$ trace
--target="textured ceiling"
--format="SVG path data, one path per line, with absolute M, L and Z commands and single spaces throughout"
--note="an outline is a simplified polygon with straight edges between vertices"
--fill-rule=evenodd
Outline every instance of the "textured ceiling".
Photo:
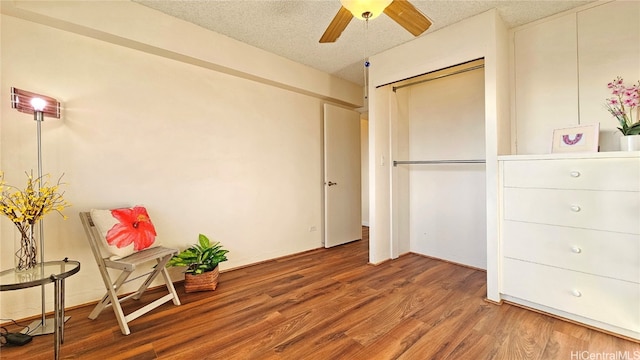
M 335 43 L 320 44 L 318 40 L 341 6 L 339 0 L 236 0 L 232 1 L 210 0 L 132 0 L 138 3 L 284 57 L 359 84 L 363 85 L 363 57 L 379 53 L 414 39 L 412 35 L 384 14 L 370 21 L 367 29 L 364 22 L 354 18 L 346 29 Z M 509 29 L 547 16 L 586 4 L 593 1 L 507 1 L 413 0 L 410 2 L 432 20 L 433 24 L 422 36 L 495 7 Z

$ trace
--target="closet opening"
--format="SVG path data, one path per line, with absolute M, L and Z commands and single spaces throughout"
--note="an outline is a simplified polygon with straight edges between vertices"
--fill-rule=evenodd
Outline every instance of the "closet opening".
M 483 270 L 487 267 L 487 238 L 485 148 L 485 104 L 484 59 L 478 59 L 390 84 L 389 103 L 391 126 L 391 154 L 394 165 L 391 169 L 392 205 L 392 258 L 411 252 Z

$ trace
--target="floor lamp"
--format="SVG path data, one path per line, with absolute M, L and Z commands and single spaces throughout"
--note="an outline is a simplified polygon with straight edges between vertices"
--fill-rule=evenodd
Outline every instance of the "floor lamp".
M 42 169 L 41 124 L 45 116 L 56 118 L 60 118 L 60 104 L 56 99 L 11 87 L 11 106 L 21 112 L 33 114 L 36 122 L 37 142 L 37 175 L 39 180 L 43 176 Z M 54 333 L 55 328 L 53 319 L 46 319 L 45 285 L 41 285 L 41 319 L 32 322 L 29 326 L 29 335 L 35 336 Z M 44 232 L 42 219 L 40 219 L 38 224 L 39 230 L 40 262 L 44 264 Z M 66 316 L 64 322 L 69 318 Z

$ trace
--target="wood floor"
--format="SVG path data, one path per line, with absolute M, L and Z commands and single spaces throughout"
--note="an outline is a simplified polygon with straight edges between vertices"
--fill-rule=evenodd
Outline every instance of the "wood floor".
M 475 270 L 412 254 L 376 266 L 368 265 L 368 244 L 365 240 L 330 249 L 322 249 L 220 274 L 220 286 L 213 292 L 185 294 L 181 283 L 176 285 L 183 305 L 175 307 L 171 302 L 129 324 L 133 333 L 127 337 L 121 334 L 112 311 L 105 311 L 94 321 L 87 319 L 91 306 L 66 311 L 71 317 L 65 328 L 65 342 L 61 348 L 61 359 L 390 359 L 568 359 L 640 359 L 640 345 L 576 325 L 506 304 L 499 306 L 485 302 L 485 273 Z M 53 335 L 35 337 L 31 343 L 21 347 L 0 349 L 0 359 L 51 359 L 53 355 Z

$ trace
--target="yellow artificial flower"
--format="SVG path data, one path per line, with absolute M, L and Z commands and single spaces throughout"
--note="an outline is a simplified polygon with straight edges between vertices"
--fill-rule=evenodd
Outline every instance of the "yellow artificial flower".
M 63 199 L 64 192 L 59 192 L 59 186 L 64 184 L 59 179 L 56 185 L 50 186 L 47 180 L 51 177 L 47 175 L 34 179 L 32 175 L 27 174 L 27 187 L 23 190 L 5 183 L 4 174 L 0 173 L 0 213 L 4 215 L 17 226 L 21 232 L 26 231 L 27 227 L 34 224 L 38 221 L 45 215 L 53 211 L 58 212 L 64 219 L 68 218 L 61 212 L 67 207 L 72 206 Z

